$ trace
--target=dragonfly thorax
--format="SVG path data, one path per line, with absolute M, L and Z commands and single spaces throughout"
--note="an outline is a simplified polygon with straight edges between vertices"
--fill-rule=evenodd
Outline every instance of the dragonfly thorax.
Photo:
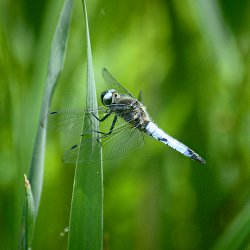
M 113 99 L 118 96 L 118 94 L 116 90 L 112 89 L 104 91 L 101 95 L 101 98 L 102 102 L 105 106 L 110 105 L 113 103 Z

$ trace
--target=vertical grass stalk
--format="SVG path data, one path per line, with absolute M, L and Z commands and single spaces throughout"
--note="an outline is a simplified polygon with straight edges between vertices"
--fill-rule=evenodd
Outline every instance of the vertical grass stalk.
M 51 47 L 47 76 L 41 110 L 40 115 L 34 147 L 32 157 L 29 174 L 29 179 L 32 192 L 33 196 L 34 206 L 34 222 L 35 224 L 35 219 L 38 213 L 43 182 L 44 168 L 44 158 L 45 152 L 46 134 L 46 130 L 45 128 L 47 120 L 47 116 L 49 109 L 53 93 L 58 79 L 61 72 L 63 68 L 63 64 L 65 55 L 65 50 L 67 42 L 68 33 L 72 6 L 72 0 L 65 0 L 65 2 L 56 28 Z M 25 232 L 26 228 L 26 221 L 27 221 L 25 212 L 24 212 L 22 222 L 20 234 L 19 245 L 19 249 L 26 249 L 27 243 L 27 238 L 26 240 L 27 233 Z M 25 211 L 25 205 L 23 210 Z
M 77 249 L 102 249 L 103 243 L 103 170 L 101 157 L 102 155 L 101 150 L 94 154 L 95 162 L 91 161 L 82 163 L 76 163 L 75 175 L 70 216 L 70 225 L 68 245 L 68 250 Z M 86 109 L 97 109 L 97 102 L 93 68 L 89 30 L 86 4 L 84 0 L 83 1 L 83 8 L 85 19 L 86 40 L 87 58 L 86 102 Z M 83 123 L 83 130 L 91 124 L 93 130 L 99 130 L 99 122 L 93 117 L 85 117 Z M 78 153 L 81 154 L 87 154 L 91 151 L 84 146 L 84 138 L 81 138 L 81 146 Z M 88 145 L 88 147 L 94 147 L 97 137 L 97 133 L 93 132 L 91 135 L 92 145 Z
M 25 232 L 26 244 L 25 248 L 27 249 L 31 249 L 31 247 L 33 236 L 34 227 L 35 217 L 35 209 L 33 196 L 30 184 L 26 176 L 27 175 L 24 175 L 25 187 L 25 199 L 24 212 L 26 221 L 25 222 Z

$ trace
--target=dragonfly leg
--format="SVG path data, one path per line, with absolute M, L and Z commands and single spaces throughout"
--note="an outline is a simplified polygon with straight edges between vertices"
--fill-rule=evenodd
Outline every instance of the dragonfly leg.
M 111 125 L 110 130 L 107 134 L 111 134 L 117 121 L 118 117 L 118 115 L 116 114 Z
M 104 132 L 93 130 L 91 130 L 95 132 L 103 135 L 103 137 L 107 135 L 111 134 L 114 128 L 118 118 L 118 114 L 117 116 L 116 114 L 112 122 L 109 132 Z
M 90 112 L 99 122 L 103 122 L 105 120 L 110 116 L 112 112 L 108 112 L 105 116 L 100 119 L 92 112 Z M 102 134 L 106 134 L 106 133 L 98 131 L 92 130 L 94 132 Z M 81 136 L 84 136 L 85 135 L 90 133 L 82 133 Z
M 91 113 L 99 122 L 103 122 L 105 120 L 110 116 L 112 112 L 108 112 L 105 116 L 100 119 L 92 112 Z
M 103 136 L 103 137 L 112 133 L 113 130 L 118 118 L 118 114 L 117 116 L 116 114 L 112 122 L 109 132 L 105 132 L 94 130 L 91 131 L 95 132 L 99 134 L 102 134 Z M 84 133 L 86 134 L 81 134 L 81 136 L 83 136 L 89 133 Z M 111 115 L 109 114 L 108 114 L 104 116 L 106 116 L 105 118 L 105 120 L 108 116 L 107 115 Z M 92 115 L 97 118 L 99 120 L 94 114 Z M 100 119 L 101 120 L 104 118 Z

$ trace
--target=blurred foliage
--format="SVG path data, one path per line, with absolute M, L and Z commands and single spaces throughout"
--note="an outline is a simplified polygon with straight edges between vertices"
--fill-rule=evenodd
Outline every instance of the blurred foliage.
M 250 2 L 246 0 L 234 1 L 197 1 L 185 0 L 180 2 L 159 0 L 115 1 L 96 0 L 87 2 L 95 73 L 100 92 L 104 89 L 101 68 L 106 66 L 116 78 L 135 94 L 142 89 L 144 102 L 148 107 L 150 113 L 159 126 L 198 152 L 208 163 L 203 167 L 154 140 L 147 140 L 143 149 L 123 159 L 104 164 L 105 199 L 104 204 L 104 242 L 108 249 L 211 249 L 229 227 L 234 236 L 238 227 L 230 227 L 231 222 L 241 214 L 248 205 L 250 196 L 250 153 L 250 84 L 250 46 Z M 63 1 L 13 1 L 2 0 L 0 4 L 0 135 L 2 142 L 0 146 L 0 240 L 2 249 L 16 249 L 24 195 L 23 174 L 28 172 L 44 87 L 50 45 Z M 80 138 L 49 133 L 48 140 L 43 194 L 34 235 L 34 249 L 67 249 L 67 235 L 63 230 L 68 226 L 74 166 L 61 163 L 60 155 Z M 53 102 L 53 109 L 84 109 L 85 74 L 84 23 L 81 1 L 75 1 L 65 65 Z M 241 248 L 249 246 L 250 242 L 243 238 Z

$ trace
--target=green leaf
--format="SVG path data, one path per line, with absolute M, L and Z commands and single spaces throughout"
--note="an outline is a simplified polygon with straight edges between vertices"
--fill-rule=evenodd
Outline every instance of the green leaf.
M 45 90 L 43 98 L 39 121 L 37 131 L 30 168 L 29 177 L 31 188 L 33 194 L 34 206 L 34 218 L 36 218 L 38 212 L 40 201 L 41 194 L 42 190 L 44 170 L 44 160 L 46 137 L 46 130 L 45 128 L 47 120 L 47 116 L 49 109 L 53 93 L 58 79 L 63 67 L 66 46 L 68 34 L 72 5 L 72 0 L 66 0 L 63 8 L 61 12 L 60 16 L 53 39 L 51 47 Z M 25 230 L 26 227 L 25 224 L 27 220 L 24 212 L 24 216 L 22 221 L 20 238 L 19 243 L 19 248 L 25 249 L 26 243 L 27 242 Z
M 103 243 L 103 170 L 101 156 L 101 148 L 99 152 L 95 151 L 95 156 L 94 154 L 95 161 L 91 161 L 82 163 L 77 163 L 76 166 L 74 183 L 70 219 L 70 225 L 68 247 L 69 250 L 76 249 L 102 249 Z M 92 59 L 90 39 L 89 33 L 87 13 L 85 1 L 83 1 L 83 6 L 85 18 L 85 23 L 87 47 L 87 75 L 86 92 L 87 92 L 86 99 L 86 109 L 93 109 L 97 108 L 97 102 Z M 99 130 L 99 122 L 93 117 L 85 117 L 83 126 L 88 126 L 89 123 L 92 124 L 92 130 Z M 81 138 L 81 147 L 78 154 L 89 154 L 89 149 L 84 148 L 84 138 Z M 92 143 L 89 147 L 94 147 L 97 137 L 97 133 L 93 132 L 91 135 Z
M 247 204 L 231 224 L 226 230 L 225 232 L 214 248 L 214 250 L 226 249 L 228 250 L 241 249 L 245 249 L 246 245 L 244 244 L 249 244 L 250 228 L 250 212 L 249 214 L 250 208 L 250 204 Z

